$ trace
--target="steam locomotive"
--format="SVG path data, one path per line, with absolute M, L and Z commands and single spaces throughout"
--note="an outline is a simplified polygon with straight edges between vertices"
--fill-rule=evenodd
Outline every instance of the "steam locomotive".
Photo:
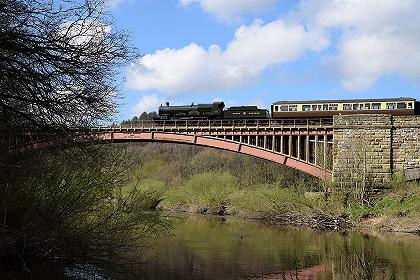
M 420 114 L 420 103 L 413 98 L 403 97 L 399 98 L 375 99 L 324 100 L 302 101 L 280 101 L 272 103 L 271 108 L 271 116 L 267 109 L 261 109 L 256 106 L 241 106 L 231 107 L 224 110 L 225 106 L 224 101 L 218 101 L 211 104 L 196 104 L 176 106 L 170 106 L 168 102 L 163 106 L 160 106 L 158 112 L 159 119 L 163 120 L 182 119 L 256 119 L 279 118 L 301 118 L 324 117 L 330 117 L 341 114 L 345 115 L 352 114 L 379 114 L 402 115 L 409 115 Z
M 267 109 L 260 109 L 256 106 L 245 106 L 231 107 L 224 110 L 225 106 L 224 101 L 218 101 L 211 104 L 196 104 L 176 106 L 170 106 L 168 101 L 165 106 L 160 106 L 158 111 L 159 119 L 163 120 L 178 119 L 262 119 L 270 117 L 269 113 Z

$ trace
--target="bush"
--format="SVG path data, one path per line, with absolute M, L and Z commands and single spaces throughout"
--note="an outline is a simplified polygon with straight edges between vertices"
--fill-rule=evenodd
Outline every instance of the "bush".
M 163 208 L 172 208 L 183 209 L 184 211 L 201 212 L 217 213 L 225 206 L 230 204 L 230 195 L 239 188 L 235 177 L 228 173 L 208 172 L 210 173 L 203 173 L 191 176 L 182 186 L 173 188 L 164 195 Z
M 158 234 L 157 229 L 166 227 L 157 214 L 147 212 L 147 203 L 144 195 L 134 189 L 123 193 L 119 187 L 127 183 L 130 170 L 129 159 L 124 150 L 105 146 L 86 146 L 61 150 L 37 151 L 30 155 L 25 154 L 23 159 L 18 159 L 10 172 L 14 172 L 20 176 L 11 176 L 17 180 L 2 180 L 4 190 L 2 199 L 5 209 L 0 215 L 3 222 L 0 246 L 3 254 L 17 255 L 21 258 L 76 257 L 91 256 L 98 257 L 112 255 L 117 252 L 126 252 L 143 244 L 137 242 L 146 236 Z
M 258 218 L 277 213 L 304 212 L 309 211 L 308 201 L 306 199 L 302 194 L 298 193 L 291 189 L 278 187 L 270 185 L 258 185 L 260 186 L 255 186 L 253 190 L 250 189 L 242 190 L 232 195 L 232 212 L 244 216 L 249 216 Z

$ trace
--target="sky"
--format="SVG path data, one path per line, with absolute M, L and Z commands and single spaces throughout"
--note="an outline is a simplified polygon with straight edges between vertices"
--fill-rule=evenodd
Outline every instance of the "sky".
M 122 96 L 120 110 L 115 120 L 128 119 L 145 111 L 156 111 L 159 105 L 167 101 L 173 104 L 210 103 L 217 100 L 224 100 L 227 106 L 254 105 L 268 109 L 271 103 L 282 100 L 301 100 L 355 98 L 413 97 L 420 100 L 420 0 L 109 0 L 110 11 L 115 21 L 113 28 L 128 30 L 131 40 L 142 56 L 128 67 L 121 69 L 121 76 L 125 77 L 120 89 Z

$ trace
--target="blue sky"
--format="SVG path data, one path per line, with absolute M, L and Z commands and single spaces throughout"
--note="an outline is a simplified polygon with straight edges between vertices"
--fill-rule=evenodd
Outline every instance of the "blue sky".
M 415 0 L 230 0 L 110 0 L 111 13 L 115 19 L 115 27 L 129 30 L 133 43 L 144 56 L 127 69 L 121 69 L 121 74 L 127 77 L 121 88 L 123 97 L 117 120 L 126 119 L 145 111 L 154 111 L 162 102 L 169 101 L 174 104 L 206 103 L 222 99 L 229 105 L 256 105 L 268 108 L 272 102 L 280 100 L 294 100 L 393 97 L 407 96 L 420 98 L 420 22 L 417 15 L 420 11 L 420 1 Z

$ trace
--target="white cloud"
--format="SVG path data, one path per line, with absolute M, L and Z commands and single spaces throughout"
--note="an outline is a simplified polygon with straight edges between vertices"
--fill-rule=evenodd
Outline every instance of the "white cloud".
M 232 88 L 242 86 L 256 80 L 262 71 L 275 64 L 292 62 L 297 60 L 305 50 L 310 49 L 318 50 L 327 45 L 327 40 L 322 36 L 316 36 L 306 31 L 302 25 L 288 24 L 279 20 L 264 25 L 261 21 L 256 21 L 251 25 L 238 28 L 233 39 L 223 51 L 217 44 L 206 49 L 194 43 L 188 45 L 181 49 L 169 49 L 159 50 L 152 54 L 148 54 L 141 58 L 138 63 L 128 74 L 128 86 L 133 89 L 142 90 L 148 90 L 155 89 L 173 94 L 181 92 L 226 90 Z
M 207 12 L 215 16 L 219 19 L 225 21 L 231 21 L 240 18 L 241 15 L 251 13 L 256 13 L 274 6 L 279 0 L 179 0 L 179 3 L 183 6 L 187 6 L 193 3 L 199 4 L 202 9 Z
M 136 2 L 137 1 L 139 0 L 108 0 L 107 2 L 108 6 L 112 9 L 122 5 L 125 4 L 132 4 Z
M 230 43 L 224 49 L 214 44 L 207 49 L 192 42 L 183 48 L 158 50 L 141 58 L 136 66 L 128 74 L 128 84 L 130 88 L 144 91 L 154 89 L 174 94 L 181 92 L 196 92 L 224 90 L 240 87 L 256 81 L 263 72 L 273 66 L 297 61 L 309 50 L 321 53 L 319 58 L 325 59 L 335 70 L 336 77 L 345 89 L 353 91 L 362 91 L 373 87 L 381 77 L 389 75 L 400 75 L 409 79 L 420 80 L 420 16 L 420 0 L 301 0 L 299 6 L 282 18 L 266 24 L 259 21 L 239 27 Z M 187 6 L 196 1 L 205 10 L 222 18 L 234 17 L 258 7 L 268 6 L 276 1 L 259 1 L 179 0 L 182 5 Z
M 73 46 L 78 46 L 92 48 L 93 52 L 97 46 L 102 44 L 102 42 L 107 35 L 111 32 L 112 26 L 108 24 L 104 24 L 98 21 L 86 20 L 81 19 L 76 21 L 68 21 L 63 24 L 60 30 L 59 35 L 65 38 L 68 43 Z
M 339 33 L 337 49 L 337 54 L 328 58 L 337 67 L 343 87 L 353 91 L 362 91 L 373 87 L 379 78 L 386 75 L 397 74 L 410 78 L 420 79 L 420 53 L 417 48 L 420 44 L 420 19 L 417 15 L 420 11 L 420 1 L 416 0 L 316 0 L 314 1 L 302 1 L 301 8 L 297 14 L 299 19 L 307 24 L 310 30 L 323 30 L 323 33 Z
M 416 41 L 399 35 L 392 35 L 386 33 L 382 34 L 357 34 L 346 37 L 342 42 L 340 46 L 340 53 L 335 59 L 338 64 L 342 80 L 343 86 L 349 90 L 358 91 L 366 90 L 374 86 L 377 80 L 382 76 L 396 73 L 409 78 L 420 78 L 420 56 L 418 48 L 420 44 L 420 40 Z
M 165 102 L 162 99 L 156 95 L 145 95 L 140 99 L 132 109 L 133 114 L 138 116 L 145 112 L 157 111 L 158 107 Z

